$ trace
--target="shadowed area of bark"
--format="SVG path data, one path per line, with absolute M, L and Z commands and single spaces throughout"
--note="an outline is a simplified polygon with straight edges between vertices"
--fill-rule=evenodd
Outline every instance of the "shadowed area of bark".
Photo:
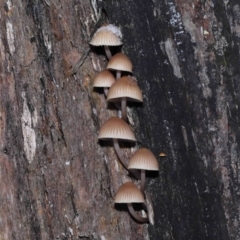
M 140 145 L 148 147 L 157 155 L 162 151 L 166 152 L 167 158 L 159 158 L 160 170 L 159 176 L 150 176 L 149 181 L 146 187 L 152 196 L 155 212 L 155 226 L 149 226 L 150 239 L 236 239 L 240 238 L 239 225 L 239 213 L 240 207 L 238 198 L 239 192 L 239 125 L 238 112 L 240 96 L 239 91 L 239 65 L 240 61 L 239 52 L 240 29 L 239 20 L 239 1 L 179 1 L 151 1 L 147 3 L 143 1 L 103 1 L 103 7 L 108 14 L 110 22 L 122 28 L 124 45 L 123 50 L 132 60 L 134 68 L 134 73 L 144 94 L 144 101 L 143 108 L 139 107 L 133 114 L 138 121 L 136 125 Z

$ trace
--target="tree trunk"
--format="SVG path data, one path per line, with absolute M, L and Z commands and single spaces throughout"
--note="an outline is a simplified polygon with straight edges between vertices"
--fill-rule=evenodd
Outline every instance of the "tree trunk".
M 45 0 L 9 1 L 0 1 L 0 23 L 1 27 L 0 44 L 1 71 L 0 84 L 0 196 L 1 203 L 0 216 L 0 239 L 24 240 L 29 239 L 72 239 L 131 240 L 152 239 L 235 240 L 240 238 L 239 204 L 239 131 L 238 108 L 240 97 L 239 71 L 240 57 L 239 42 L 240 38 L 239 1 L 199 1 L 195 0 L 157 1 L 86 0 L 78 1 Z M 168 156 L 159 158 L 160 174 L 149 173 L 146 188 L 152 199 L 155 215 L 155 225 L 139 224 L 130 217 L 126 208 L 115 207 L 113 201 L 115 193 L 121 184 L 130 179 L 117 159 L 112 144 L 101 144 L 97 139 L 99 128 L 107 119 L 118 114 L 114 108 L 109 107 L 102 91 L 93 90 L 92 83 L 97 73 L 106 67 L 107 59 L 102 51 L 88 46 L 93 33 L 103 23 L 111 23 L 120 27 L 123 34 L 123 50 L 133 62 L 134 73 L 144 94 L 144 105 L 130 104 L 128 117 L 137 136 L 138 144 L 125 152 L 129 157 L 139 146 L 149 147 L 157 157 L 162 150 Z
M 239 192 L 239 147 L 240 141 L 238 112 L 240 97 L 239 71 L 240 57 L 239 43 L 240 39 L 240 28 L 239 15 L 240 5 L 238 0 L 228 1 L 189 1 L 185 0 L 167 1 L 117 1 L 105 1 L 103 6 L 108 14 L 110 22 L 122 27 L 124 38 L 124 51 L 132 59 L 134 67 L 134 73 L 145 95 L 143 107 L 133 111 L 136 120 L 135 125 L 140 145 L 149 147 L 157 155 L 162 151 L 166 152 L 167 157 L 159 158 L 160 170 L 159 176 L 150 179 L 146 188 L 151 193 L 155 211 L 155 226 L 149 226 L 150 239 L 212 239 L 233 240 L 240 239 L 240 230 L 239 215 L 240 211 Z
M 1 143 L 1 178 L 0 182 L 1 192 L 1 204 L 0 239 L 15 239 L 19 240 L 34 239 L 140 239 L 147 227 L 135 223 L 129 216 L 127 211 L 119 212 L 114 207 L 113 198 L 122 181 L 122 169 L 118 162 L 112 147 L 99 146 L 97 135 L 101 124 L 116 112 L 108 110 L 104 95 L 93 91 L 92 84 L 92 79 L 100 69 L 104 68 L 106 63 L 104 55 L 98 58 L 95 54 L 89 53 L 89 41 L 100 20 L 99 9 L 94 1 L 35 1 L 1 1 L 1 36 L 0 41 L 1 62 L 0 109 L 1 129 L 0 133 Z

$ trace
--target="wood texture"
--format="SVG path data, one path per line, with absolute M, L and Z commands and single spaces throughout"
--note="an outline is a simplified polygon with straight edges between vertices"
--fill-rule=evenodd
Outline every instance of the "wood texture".
M 0 239 L 14 239 L 18 240 L 33 239 L 68 239 L 133 240 L 150 239 L 179 240 L 188 239 L 235 240 L 240 238 L 239 167 L 239 147 L 240 141 L 238 112 L 240 96 L 239 72 L 240 56 L 239 44 L 240 40 L 240 1 L 188 0 L 163 1 L 81 0 L 46 0 L 6 1 L 0 0 L 0 191 Z M 106 66 L 107 62 L 102 49 L 90 48 L 88 43 L 97 27 L 106 22 L 114 23 L 121 28 L 123 35 L 123 51 L 133 62 L 133 71 L 144 94 L 144 104 L 129 104 L 128 116 L 139 143 L 130 149 L 123 149 L 125 154 L 129 156 L 140 146 L 151 148 L 156 157 L 161 151 L 166 152 L 167 157 L 159 158 L 160 174 L 148 174 L 147 191 L 152 197 L 155 214 L 155 226 L 138 224 L 128 215 L 126 207 L 114 207 L 113 198 L 119 186 L 129 179 L 118 161 L 111 144 L 98 143 L 97 136 L 99 128 L 109 117 L 117 115 L 117 110 L 107 105 L 103 92 L 94 90 L 92 84 L 94 76 Z
M 155 212 L 155 226 L 149 226 L 150 239 L 211 239 L 234 240 L 240 238 L 239 217 L 240 206 L 239 197 L 239 102 L 240 98 L 239 87 L 239 69 L 240 59 L 239 42 L 240 38 L 239 1 L 194 1 L 183 0 L 169 1 L 127 1 L 103 1 L 103 7 L 112 23 L 121 26 L 124 38 L 124 45 L 123 50 L 133 62 L 135 75 L 144 93 L 144 102 L 143 107 L 139 107 L 133 114 L 138 120 L 135 124 L 138 135 L 139 144 L 150 148 L 157 155 L 162 151 L 166 152 L 167 158 L 159 158 L 160 174 L 154 178 L 150 178 L 147 187 L 152 195 Z
M 0 216 L 0 239 L 15 239 L 19 240 L 34 239 L 120 239 L 141 239 L 147 227 L 135 223 L 129 216 L 126 209 L 121 212 L 114 209 L 113 198 L 118 188 L 124 180 L 123 170 L 114 153 L 112 146 L 100 146 L 97 139 L 98 130 L 101 124 L 111 116 L 116 115 L 116 111 L 108 110 L 103 93 L 94 91 L 92 87 L 92 80 L 99 70 L 103 69 L 106 65 L 105 57 L 89 51 L 89 40 L 101 20 L 100 13 L 95 1 L 50 1 L 46 0 L 24 1 L 0 1 L 0 23 L 1 27 L 0 48 L 1 67 L 0 86 L 0 190 L 0 199 L 1 203 Z

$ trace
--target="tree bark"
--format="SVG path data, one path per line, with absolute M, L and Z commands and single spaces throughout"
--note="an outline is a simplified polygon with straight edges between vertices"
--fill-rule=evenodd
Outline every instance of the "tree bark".
M 155 1 L 88 0 L 79 1 L 45 0 L 9 1 L 0 1 L 0 56 L 1 60 L 0 93 L 0 239 L 14 239 L 18 240 L 33 239 L 125 239 L 138 240 L 145 239 L 158 240 L 189 239 L 234 240 L 240 238 L 239 170 L 239 146 L 240 142 L 238 111 L 240 96 L 239 72 L 240 56 L 239 44 L 240 36 L 239 12 L 240 6 L 238 0 L 226 1 L 191 1 L 183 0 Z M 134 72 L 144 96 L 144 104 L 129 104 L 128 118 L 137 135 L 138 145 L 123 149 L 128 158 L 139 146 L 148 147 L 157 156 L 163 150 L 168 156 L 159 158 L 160 174 L 148 173 L 146 189 L 152 199 L 155 216 L 155 225 L 139 224 L 130 217 L 126 207 L 114 206 L 113 199 L 119 186 L 130 179 L 118 160 L 112 145 L 98 142 L 98 130 L 103 123 L 118 112 L 107 104 L 103 92 L 94 90 L 92 85 L 95 75 L 106 66 L 107 60 L 103 50 L 89 47 L 91 36 L 102 23 L 111 23 L 120 27 L 123 34 L 123 50 L 133 62 Z
M 211 239 L 234 240 L 240 238 L 239 217 L 240 208 L 239 195 L 239 146 L 240 142 L 239 127 L 239 74 L 240 52 L 239 48 L 240 32 L 239 12 L 240 8 L 239 0 L 229 1 L 189 1 L 185 0 L 165 1 L 118 1 L 103 1 L 103 7 L 108 14 L 110 22 L 122 27 L 124 45 L 123 50 L 133 62 L 134 73 L 144 94 L 144 104 L 135 111 L 132 107 L 128 113 L 133 115 L 135 128 L 138 134 L 139 145 L 148 147 L 157 155 L 162 151 L 166 152 L 167 158 L 159 158 L 160 169 L 159 176 L 152 175 L 146 188 L 151 193 L 155 211 L 155 226 L 149 226 L 150 239 Z
M 92 81 L 98 71 L 106 67 L 106 58 L 90 52 L 89 42 L 92 34 L 102 21 L 101 15 L 95 1 L 50 1 L 46 0 L 22 1 L 0 1 L 1 16 L 0 21 L 1 27 L 0 50 L 1 63 L 0 94 L 0 121 L 1 125 L 0 136 L 1 141 L 0 164 L 0 197 L 1 201 L 0 218 L 0 239 L 102 239 L 141 239 L 147 227 L 138 224 L 130 218 L 126 208 L 119 212 L 114 207 L 113 198 L 118 188 L 122 183 L 125 171 L 118 162 L 112 146 L 102 146 L 97 142 L 98 131 L 102 123 L 111 116 L 116 115 L 116 111 L 108 110 L 104 95 L 92 90 Z

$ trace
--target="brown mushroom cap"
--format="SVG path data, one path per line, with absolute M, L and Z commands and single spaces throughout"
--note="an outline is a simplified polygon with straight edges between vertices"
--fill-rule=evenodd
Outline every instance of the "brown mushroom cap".
M 129 164 L 128 169 L 140 169 L 157 171 L 159 170 L 159 166 L 156 158 L 152 152 L 146 148 L 140 148 L 135 152 L 130 160 Z
M 135 136 L 133 132 L 127 123 L 121 119 L 117 117 L 113 117 L 109 119 L 101 126 L 99 133 L 98 139 L 120 139 L 124 140 L 133 141 L 135 142 L 136 140 Z
M 114 202 L 117 203 L 144 203 L 144 197 L 142 193 L 138 188 L 138 187 L 131 182 L 126 182 L 128 183 L 124 183 L 118 190 L 115 196 Z
M 132 68 L 133 68 L 132 64 L 130 60 L 125 54 L 121 53 L 116 53 L 109 61 L 107 67 L 107 69 L 117 70 L 131 72 L 132 74 Z
M 124 76 L 119 79 L 113 84 L 109 90 L 109 92 L 107 98 L 108 101 L 117 101 L 120 99 L 118 98 L 127 97 L 128 102 L 129 101 L 137 101 L 142 102 L 143 100 L 142 92 L 138 86 L 135 78 L 130 76 Z
M 111 87 L 111 85 L 115 82 L 115 78 L 112 73 L 107 70 L 104 70 L 102 71 L 95 77 L 93 85 L 95 87 Z
M 122 36 L 121 32 L 119 28 L 111 24 L 107 25 L 100 28 L 99 28 L 93 36 L 90 42 L 91 45 L 96 46 L 117 46 L 122 45 L 122 44 L 121 40 Z

